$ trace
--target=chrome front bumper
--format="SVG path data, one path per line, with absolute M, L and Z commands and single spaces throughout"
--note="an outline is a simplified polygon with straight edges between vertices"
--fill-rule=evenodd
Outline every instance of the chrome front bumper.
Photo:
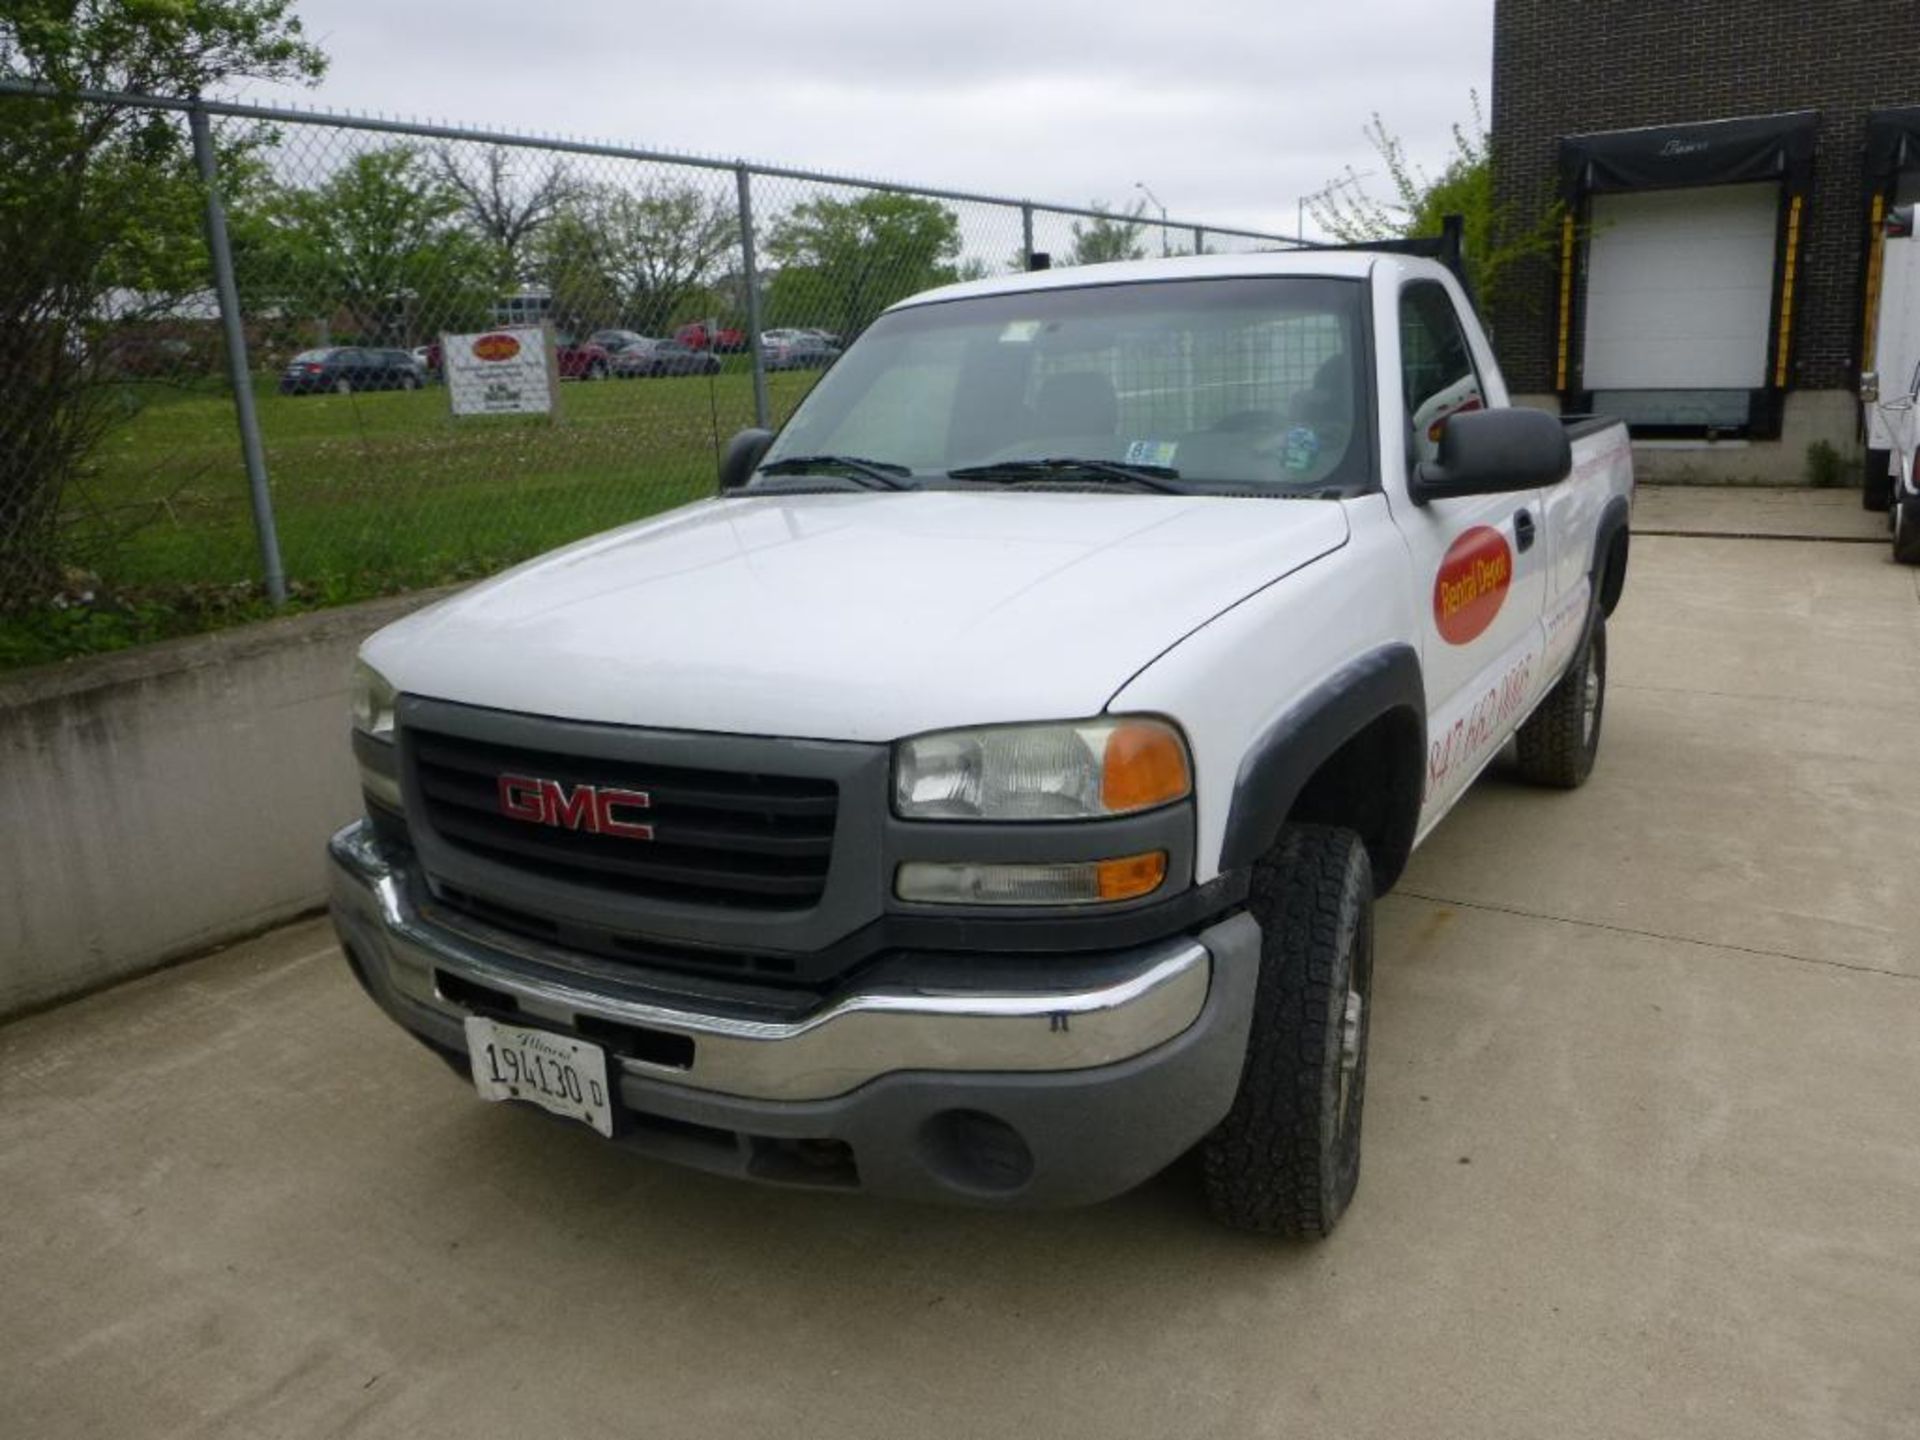
M 456 923 L 421 915 L 408 873 L 392 864 L 364 822 L 339 831 L 329 845 L 333 915 L 364 982 L 399 1021 L 446 1049 L 464 1048 L 460 1027 L 469 1010 L 444 993 L 465 983 L 511 997 L 520 1016 L 573 1029 L 582 1017 L 692 1041 L 691 1061 L 683 1066 L 613 1056 L 628 1078 L 754 1101 L 799 1102 L 842 1096 L 880 1077 L 902 1072 L 1051 1074 L 1114 1065 L 1161 1046 L 1194 1026 L 1207 1003 L 1213 962 L 1206 944 L 1187 936 L 1130 951 L 1125 965 L 1088 988 L 941 990 L 895 986 L 847 989 L 800 1018 L 764 1021 L 631 996 L 615 967 L 460 918 Z

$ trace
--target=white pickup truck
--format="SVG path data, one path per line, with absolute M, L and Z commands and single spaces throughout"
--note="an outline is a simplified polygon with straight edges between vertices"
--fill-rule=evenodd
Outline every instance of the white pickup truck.
M 1885 219 L 1880 252 L 1872 361 L 1860 381 L 1867 441 L 1863 498 L 1867 509 L 1887 512 L 1895 559 L 1905 564 L 1920 564 L 1920 386 L 1920 238 L 1914 235 L 1916 205 L 1896 206 Z
M 1003 277 L 920 294 L 885 313 L 826 374 L 778 436 L 745 431 L 726 453 L 719 496 L 561 550 L 399 621 L 363 645 L 352 722 L 368 814 L 331 840 L 333 912 L 351 968 L 377 1003 L 492 1098 L 527 1100 L 644 1153 L 765 1181 L 1000 1205 L 1092 1202 L 1132 1187 L 1197 1146 L 1210 1206 L 1227 1223 L 1268 1233 L 1326 1234 L 1355 1193 L 1371 1014 L 1374 902 L 1482 768 L 1514 738 L 1519 772 L 1553 787 L 1583 783 L 1600 741 L 1608 616 L 1625 581 L 1632 475 L 1624 428 L 1513 408 L 1485 337 L 1449 269 L 1398 253 L 1325 251 L 1148 261 Z

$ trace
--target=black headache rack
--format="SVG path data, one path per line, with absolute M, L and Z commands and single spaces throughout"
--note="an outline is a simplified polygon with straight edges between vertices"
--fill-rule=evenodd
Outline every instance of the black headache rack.
M 1464 218 L 1456 213 L 1443 217 L 1440 236 L 1412 237 L 1349 243 L 1302 243 L 1299 248 L 1318 251 L 1373 252 L 1404 255 L 1434 260 L 1446 267 L 1462 287 L 1470 304 L 1478 316 L 1479 304 L 1465 259 Z
M 1451 214 L 1442 218 L 1442 233 L 1438 236 L 1396 238 L 1347 243 L 1310 242 L 1303 240 L 1291 242 L 1292 250 L 1323 252 L 1364 252 L 1397 254 L 1436 260 L 1450 271 L 1461 286 L 1475 315 L 1479 316 L 1480 306 L 1465 259 L 1464 216 Z M 1051 255 L 1035 251 L 1030 260 L 1029 269 L 1037 271 L 1051 268 Z

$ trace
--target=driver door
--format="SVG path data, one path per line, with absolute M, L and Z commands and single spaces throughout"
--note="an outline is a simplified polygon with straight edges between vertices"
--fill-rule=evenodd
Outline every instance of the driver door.
M 1542 626 L 1550 557 L 1540 490 L 1436 499 L 1424 505 L 1394 505 L 1394 516 L 1410 550 L 1422 637 L 1422 658 L 1428 710 L 1428 754 L 1422 832 L 1441 817 L 1527 712 L 1541 680 Z M 1449 417 L 1487 407 L 1489 394 L 1452 292 L 1435 280 L 1418 280 L 1403 287 L 1399 299 L 1401 394 L 1408 481 L 1419 464 L 1434 458 Z

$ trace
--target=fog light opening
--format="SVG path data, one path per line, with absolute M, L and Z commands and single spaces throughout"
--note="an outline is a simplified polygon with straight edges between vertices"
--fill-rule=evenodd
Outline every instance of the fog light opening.
M 1035 1168 L 1033 1155 L 1025 1140 L 1015 1128 L 997 1117 L 975 1110 L 947 1110 L 934 1115 L 921 1127 L 920 1147 L 925 1164 L 941 1179 L 956 1188 L 994 1195 L 1010 1194 L 1023 1188 L 1031 1179 Z

